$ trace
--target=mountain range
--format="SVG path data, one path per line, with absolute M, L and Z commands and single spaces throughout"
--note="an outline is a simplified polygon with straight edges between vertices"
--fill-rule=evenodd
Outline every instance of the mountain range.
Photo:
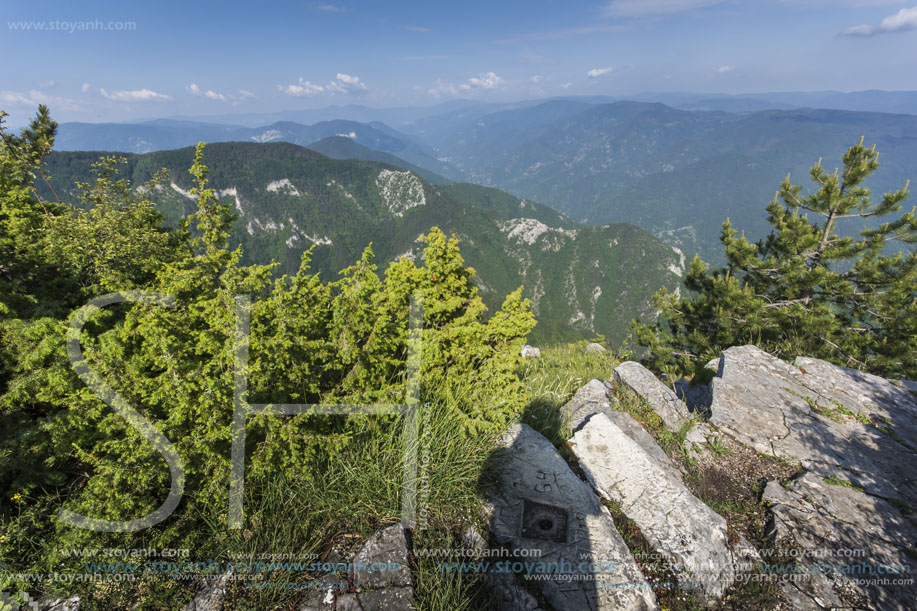
M 685 267 L 684 255 L 643 230 L 625 222 L 591 227 L 577 224 L 555 210 L 496 189 L 468 183 L 431 183 L 418 172 L 375 160 L 335 159 L 291 143 L 234 142 L 209 144 L 204 151 L 212 185 L 237 216 L 233 241 L 242 245 L 249 262 L 278 261 L 280 274 L 297 271 L 303 251 L 313 246 L 312 269 L 329 279 L 358 259 L 364 247 L 371 242 L 380 270 L 401 256 L 416 259 L 423 254 L 420 239 L 433 225 L 458 236 L 463 257 L 477 272 L 477 283 L 487 306 L 495 310 L 503 296 L 523 284 L 540 323 L 532 341 L 545 341 L 602 334 L 616 344 L 626 336 L 630 319 L 654 317 L 650 296 L 662 285 L 676 291 Z M 189 169 L 193 156 L 192 147 L 144 154 L 127 154 L 122 174 L 139 186 L 164 167 L 171 177 L 150 196 L 171 223 L 196 208 Z M 90 166 L 102 153 L 54 151 L 46 160 L 51 182 L 60 198 L 77 204 L 74 182 L 91 180 Z M 321 141 L 315 146 L 330 152 L 349 146 L 350 152 L 378 155 L 346 137 Z M 36 183 L 44 196 L 52 196 L 46 185 Z
M 862 137 L 880 151 L 882 167 L 869 186 L 878 193 L 901 187 L 907 179 L 917 175 L 917 115 L 795 107 L 806 103 L 917 110 L 917 95 L 913 92 L 818 92 L 732 96 L 705 94 L 649 94 L 641 97 L 666 99 L 675 106 L 645 101 L 618 101 L 605 97 L 562 98 L 506 104 L 487 104 L 458 101 L 440 107 L 418 109 L 411 120 L 408 108 L 380 113 L 397 122 L 397 129 L 379 121 L 364 123 L 341 119 L 306 125 L 285 121 L 257 127 L 169 120 L 132 124 L 62 124 L 57 145 L 58 150 L 110 150 L 142 152 L 188 146 L 199 141 L 290 142 L 310 147 L 331 157 L 379 161 L 408 169 L 435 184 L 462 180 L 497 187 L 520 197 L 545 203 L 582 224 L 634 223 L 691 256 L 695 253 L 716 264 L 723 261 L 718 239 L 721 223 L 727 218 L 756 240 L 769 231 L 764 209 L 786 175 L 807 187 L 809 167 L 821 157 L 828 168 L 841 166 L 840 154 Z M 372 108 L 342 107 L 328 110 L 372 119 Z M 761 111 L 762 105 L 780 108 Z
M 255 127 L 164 119 L 159 119 L 137 124 L 127 123 L 65 123 L 60 126 L 55 143 L 56 151 L 76 151 L 95 150 L 140 153 L 181 148 L 201 142 L 288 142 L 305 146 L 330 137 L 346 137 L 371 149 L 396 155 L 402 159 L 435 172 L 451 172 L 449 166 L 434 158 L 433 150 L 416 139 L 395 130 L 380 122 L 362 123 L 346 120 L 330 120 L 308 125 L 285 121 Z
M 698 251 L 705 260 L 721 263 L 722 253 L 718 240 L 721 223 L 727 218 L 754 239 L 763 238 L 769 230 L 764 209 L 786 176 L 809 189 L 808 169 L 821 158 L 828 170 L 841 166 L 841 154 L 863 137 L 880 152 L 881 169 L 868 186 L 877 194 L 902 187 L 907 179 L 917 176 L 917 116 L 832 110 L 772 110 L 745 114 L 681 110 L 657 103 L 625 102 L 586 105 L 570 101 L 551 101 L 537 106 L 479 116 L 451 135 L 432 142 L 441 157 L 452 163 L 466 180 L 496 186 L 519 195 L 543 201 L 579 221 L 589 223 L 630 222 L 648 230 L 691 255 Z

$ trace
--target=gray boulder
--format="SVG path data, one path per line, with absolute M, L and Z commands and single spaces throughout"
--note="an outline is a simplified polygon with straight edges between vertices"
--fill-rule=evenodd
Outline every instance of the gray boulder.
M 37 607 L 34 607 L 30 604 L 23 608 L 24 610 L 35 608 L 41 611 L 79 611 L 81 603 L 80 597 L 76 596 L 64 599 L 55 599 L 51 600 L 47 599 L 43 599 L 37 603 Z
M 630 361 L 620 364 L 614 371 L 614 379 L 619 385 L 628 387 L 645 400 L 660 417 L 669 430 L 678 430 L 690 417 L 686 405 L 676 396 L 674 392 L 657 379 L 651 372 L 637 362 Z
M 525 424 L 512 426 L 502 438 L 503 449 L 496 458 L 495 480 L 488 492 L 493 507 L 490 528 L 497 543 L 515 551 L 517 555 L 507 568 L 512 572 L 526 577 L 525 572 L 540 587 L 546 599 L 556 610 L 657 609 L 657 603 L 651 589 L 614 525 L 612 518 L 588 485 L 577 477 L 547 439 Z
M 704 456 L 712 454 L 707 444 L 708 438 L 712 436 L 714 432 L 707 423 L 701 422 L 697 422 L 686 434 L 683 448 L 690 458 L 698 459 Z
M 524 358 L 540 358 L 540 349 L 529 345 L 524 345 L 519 354 Z
M 337 611 L 347 610 L 360 611 L 410 611 L 414 608 L 411 603 L 413 592 L 411 587 L 394 587 L 389 589 L 367 591 L 356 594 L 351 593 L 338 596 Z
M 603 414 L 592 415 L 572 437 L 571 446 L 584 472 L 601 495 L 620 504 L 623 512 L 639 526 L 648 543 L 670 560 L 685 583 L 700 584 L 698 595 L 711 600 L 720 598 L 735 579 L 734 559 L 727 545 L 727 528 L 725 520 L 692 494 L 683 483 L 680 474 L 658 446 L 649 438 L 655 451 L 650 452 L 633 438 L 633 430 L 640 427 L 628 414 L 618 413 L 619 422 L 631 421 L 626 429 Z
M 585 346 L 585 354 L 598 354 L 606 352 L 606 348 L 600 344 L 593 342 Z

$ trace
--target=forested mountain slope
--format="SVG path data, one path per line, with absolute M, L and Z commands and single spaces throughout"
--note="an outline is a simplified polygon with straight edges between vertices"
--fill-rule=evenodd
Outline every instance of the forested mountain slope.
M 334 160 L 313 151 L 287 143 L 215 143 L 205 151 L 211 182 L 221 198 L 229 198 L 236 216 L 234 242 L 243 245 L 247 261 L 260 262 L 278 261 L 281 272 L 294 273 L 305 250 L 313 246 L 312 267 L 327 277 L 352 263 L 371 242 L 380 268 L 401 256 L 416 258 L 423 252 L 418 239 L 436 225 L 460 238 L 464 260 L 478 271 L 477 281 L 486 303 L 493 309 L 496 299 L 522 284 L 539 318 L 541 339 L 603 334 L 613 341 L 623 340 L 631 317 L 651 317 L 655 314 L 649 297 L 661 286 L 677 287 L 684 269 L 683 256 L 646 232 L 630 224 L 585 227 L 573 223 L 548 207 L 492 189 L 469 184 L 433 185 L 413 173 L 391 165 L 355 160 Z M 128 156 L 123 174 L 139 186 L 161 168 L 169 169 L 169 178 L 150 195 L 171 222 L 192 211 L 196 204 L 189 193 L 192 183 L 187 171 L 194 152 L 190 148 Z M 47 168 L 57 193 L 68 202 L 76 199 L 75 181 L 89 181 L 91 165 L 102 152 L 56 152 L 48 157 Z M 51 196 L 47 186 L 37 183 L 44 196 Z

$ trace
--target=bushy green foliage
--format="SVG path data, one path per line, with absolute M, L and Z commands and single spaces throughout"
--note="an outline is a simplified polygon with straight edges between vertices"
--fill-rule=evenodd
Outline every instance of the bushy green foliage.
M 755 245 L 734 230 L 728 220 L 723 224 L 722 241 L 728 263 L 725 268 L 712 270 L 696 256 L 684 284 L 690 293 L 682 297 L 662 289 L 653 299 L 662 312 L 661 321 L 653 326 L 636 322 L 631 326 L 637 341 L 649 349 L 648 362 L 657 370 L 676 369 L 688 374 L 729 346 L 752 343 L 787 359 L 801 354 L 892 377 L 917 378 L 917 218 L 912 209 L 876 227 L 864 229 L 854 235 L 840 233 L 839 226 L 866 218 L 897 215 L 908 195 L 907 187 L 886 194 L 875 203 L 862 182 L 878 168 L 878 152 L 863 146 L 862 141 L 845 152 L 843 169 L 828 174 L 819 162 L 809 172 L 818 190 L 803 196 L 802 188 L 786 179 L 767 210 L 773 232 Z M 890 255 L 889 245 L 898 246 Z
M 42 110 L 30 131 L 19 137 L 5 135 L 0 161 L 5 170 L 0 213 L 0 335 L 0 564 L 23 571 L 79 570 L 78 563 L 67 561 L 60 550 L 71 547 L 114 546 L 214 549 L 210 537 L 225 532 L 233 403 L 235 296 L 252 296 L 249 400 L 254 403 L 401 403 L 405 401 L 411 295 L 420 295 L 423 305 L 421 398 L 426 406 L 435 405 L 455 438 L 489 439 L 520 413 L 526 400 L 517 372 L 520 348 L 535 323 L 529 304 L 516 289 L 490 318 L 459 252 L 458 241 L 434 227 L 428 232 L 423 266 L 402 257 L 379 276 L 370 248 L 336 280 L 327 283 L 311 272 L 309 250 L 295 276 L 272 277 L 272 265 L 245 265 L 241 248 L 229 249 L 233 214 L 210 186 L 200 144 L 191 166 L 197 210 L 182 219 L 177 229 L 166 229 L 146 195 L 155 192 L 155 181 L 139 191 L 114 175 L 117 159 L 102 159 L 94 184 L 79 185 L 86 204 L 80 208 L 40 201 L 29 189 L 53 140 L 54 125 Z M 248 419 L 247 477 L 259 482 L 284 481 L 306 489 L 337 460 L 354 454 L 354 439 L 369 448 L 375 439 L 391 439 L 402 424 L 397 417 L 256 415 Z M 185 497 L 178 511 L 162 524 L 138 533 L 102 534 L 70 527 L 56 520 L 61 506 L 82 515 L 111 520 L 131 520 L 156 510 L 169 488 L 170 474 L 160 454 L 77 378 L 66 357 L 66 325 L 73 310 L 102 293 L 140 288 L 176 297 L 174 308 L 145 303 L 116 305 L 93 313 L 80 338 L 86 362 L 116 391 L 147 418 L 175 445 L 186 470 Z M 50 291 L 44 279 L 59 279 Z

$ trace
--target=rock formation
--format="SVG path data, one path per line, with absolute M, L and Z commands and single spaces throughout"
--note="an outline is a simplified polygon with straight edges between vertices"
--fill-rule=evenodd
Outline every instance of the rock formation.
M 583 556 L 614 559 L 618 570 L 604 577 L 620 589 L 600 588 L 597 581 L 528 578 L 554 609 L 658 608 L 656 598 L 599 497 L 613 504 L 640 532 L 644 541 L 673 567 L 680 588 L 693 591 L 700 604 L 714 607 L 721 600 L 741 599 L 743 583 L 769 580 L 779 609 L 863 608 L 868 609 L 911 609 L 917 596 L 912 566 L 917 560 L 917 402 L 917 384 L 885 379 L 811 358 L 797 358 L 792 365 L 749 345 L 724 350 L 720 359 L 707 365 L 717 371 L 710 384 L 675 383 L 678 395 L 639 364 L 628 361 L 614 371 L 614 383 L 591 380 L 560 410 L 561 422 L 571 433 L 572 469 L 542 435 L 524 425 L 516 425 L 506 433 L 491 497 L 494 507 L 490 528 L 497 544 L 513 549 L 539 549 L 546 559 L 559 562 Z M 747 458 L 746 490 L 755 490 L 754 505 L 764 518 L 755 546 L 692 491 L 698 462 L 708 467 L 732 452 L 737 465 Z M 659 432 L 679 441 L 667 454 L 643 425 L 621 409 L 613 391 L 625 388 L 637 393 L 659 416 L 668 431 Z M 517 580 L 489 583 L 500 601 L 520 592 Z M 524 604 L 506 608 L 533 609 L 537 602 L 528 595 Z

